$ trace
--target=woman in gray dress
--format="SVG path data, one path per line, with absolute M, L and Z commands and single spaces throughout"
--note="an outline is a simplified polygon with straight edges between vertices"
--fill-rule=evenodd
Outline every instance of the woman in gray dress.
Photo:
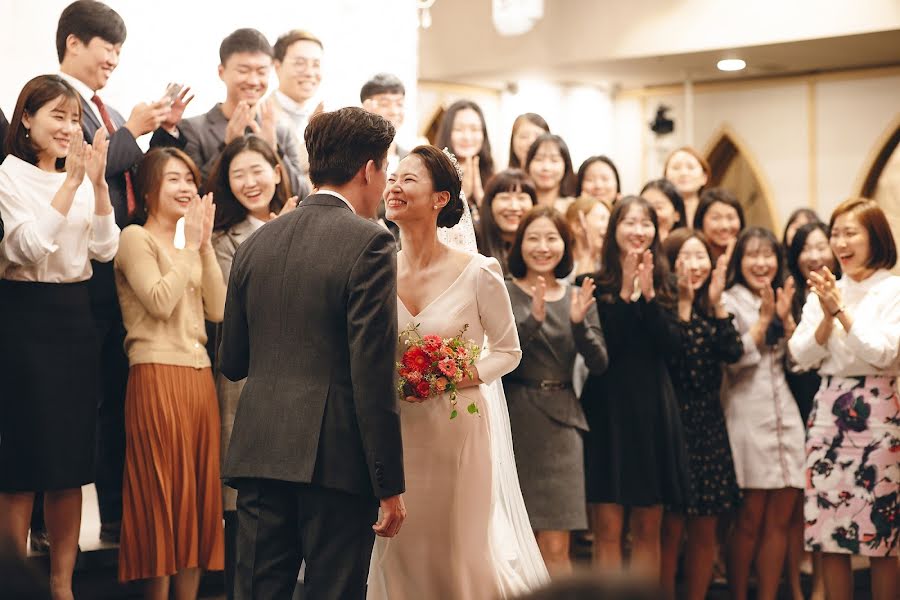
M 508 402 L 516 463 L 525 504 L 543 557 L 552 574 L 570 572 L 569 531 L 587 528 L 584 482 L 582 432 L 587 430 L 587 423 L 572 386 L 572 374 L 576 356 L 580 352 L 591 372 L 600 373 L 607 367 L 607 353 L 593 294 L 594 282 L 588 277 L 580 288 L 572 287 L 563 279 L 572 267 L 572 234 L 562 215 L 551 207 L 537 207 L 528 213 L 519 226 L 509 257 L 509 272 L 515 279 L 507 282 L 522 349 L 522 359 L 517 369 L 502 379 Z

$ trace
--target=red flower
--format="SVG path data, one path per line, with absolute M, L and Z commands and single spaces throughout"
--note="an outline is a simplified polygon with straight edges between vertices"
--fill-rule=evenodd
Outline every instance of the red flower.
M 430 383 L 426 381 L 422 381 L 417 384 L 416 389 L 416 395 L 420 398 L 427 398 L 430 394 Z
M 403 355 L 402 364 L 411 370 L 420 371 L 420 372 L 426 370 L 429 365 L 429 356 L 421 347 L 415 346 L 406 351 L 407 352 Z
M 441 372 L 448 377 L 453 378 L 457 371 L 457 366 L 455 362 L 452 358 L 447 357 L 443 359 L 438 363 L 438 367 Z
M 427 335 L 423 338 L 425 350 L 429 352 L 435 352 L 440 348 L 443 343 L 442 337 L 435 335 Z

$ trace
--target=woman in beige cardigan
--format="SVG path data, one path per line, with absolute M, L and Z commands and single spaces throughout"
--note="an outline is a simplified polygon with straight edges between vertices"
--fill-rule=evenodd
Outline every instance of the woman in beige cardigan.
M 146 224 L 128 226 L 122 233 L 115 268 L 116 282 L 126 331 L 125 345 L 131 367 L 125 401 L 126 433 L 126 458 L 119 572 L 120 580 L 147 579 L 146 598 L 168 598 L 170 583 L 176 598 L 196 598 L 201 570 L 222 570 L 223 566 L 222 498 L 219 477 L 219 414 L 209 357 L 206 352 L 204 319 L 221 323 L 224 311 L 225 285 L 210 241 L 215 210 L 210 193 L 201 199 L 198 195 L 199 172 L 190 158 L 178 149 L 162 148 L 150 151 L 139 166 L 135 189 L 146 213 Z M 183 241 L 176 229 L 183 217 Z

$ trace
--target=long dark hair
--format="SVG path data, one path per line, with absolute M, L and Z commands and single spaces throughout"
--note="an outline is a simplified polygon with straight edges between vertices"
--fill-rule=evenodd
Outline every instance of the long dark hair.
M 637 206 L 648 216 L 654 227 L 654 236 L 648 249 L 653 253 L 653 278 L 656 295 L 661 304 L 669 306 L 674 305 L 674 293 L 666 258 L 661 250 L 658 231 L 658 223 L 655 212 L 649 202 L 638 196 L 627 196 L 618 202 L 611 213 L 607 233 L 603 247 L 602 267 L 597 277 L 597 291 L 599 300 L 608 303 L 614 303 L 619 296 L 622 286 L 622 277 L 621 254 L 616 237 L 617 228 L 632 206 Z
M 676 212 L 679 216 L 679 220 L 673 224 L 672 231 L 681 228 L 691 228 L 691 224 L 687 223 L 686 213 L 683 199 L 674 184 L 666 178 L 649 181 L 641 190 L 640 195 L 651 189 L 659 191 L 666 196 Z M 707 246 L 709 243 L 705 236 L 701 239 Z
M 40 75 L 27 82 L 20 93 L 10 122 L 4 145 L 4 154 L 13 155 L 20 159 L 33 165 L 37 165 L 38 159 L 38 150 L 23 123 L 24 116 L 28 115 L 32 117 L 46 104 L 58 98 L 62 98 L 64 102 L 72 102 L 77 108 L 80 122 L 82 109 L 81 98 L 77 91 L 66 81 L 57 75 Z M 56 169 L 64 172 L 65 164 L 65 157 L 56 161 Z M 92 140 L 85 140 L 90 144 Z
M 452 131 L 456 115 L 459 111 L 469 109 L 476 112 L 480 120 L 483 133 L 483 141 L 481 149 L 478 154 L 480 175 L 482 182 L 487 182 L 494 173 L 494 165 L 486 123 L 482 110 L 479 105 L 470 100 L 460 100 L 450 105 L 443 116 L 438 131 L 434 145 L 440 149 L 447 147 L 454 155 L 458 154 L 451 141 Z
M 775 254 L 777 262 L 776 272 L 771 284 L 773 291 L 781 287 L 783 283 L 784 271 L 784 255 L 780 243 L 770 230 L 760 227 L 750 227 L 743 230 L 738 236 L 728 267 L 726 278 L 726 290 L 738 284 L 750 289 L 745 279 L 741 268 L 741 264 L 749 242 L 753 240 L 760 240 L 770 245 Z
M 544 132 L 549 133 L 550 129 L 545 119 L 538 114 L 529 112 L 519 115 L 514 121 L 510 137 L 509 158 L 509 168 L 517 168 L 521 169 L 525 166 L 520 163 L 518 156 L 515 153 L 513 140 L 518 129 L 526 121 L 544 130 Z
M 806 279 L 803 275 L 799 263 L 800 256 L 810 235 L 817 230 L 822 232 L 828 241 L 830 234 L 828 226 L 820 221 L 811 221 L 798 228 L 786 253 L 786 262 L 788 271 L 794 279 L 795 289 L 791 308 L 795 321 L 799 323 L 803 307 L 807 296 Z M 839 261 L 835 259 L 833 272 L 836 278 L 840 278 L 842 274 Z
M 533 206 L 537 205 L 536 191 L 533 182 L 522 169 L 506 169 L 493 176 L 487 183 L 484 189 L 484 196 L 480 210 L 479 237 L 478 243 L 480 252 L 484 255 L 496 258 L 505 271 L 507 267 L 507 260 L 509 249 L 511 245 L 502 238 L 501 232 L 493 216 L 492 205 L 495 197 L 500 193 L 520 191 L 528 194 L 532 201 Z
M 576 183 L 571 156 L 568 147 L 563 138 L 555 134 L 546 133 L 539 136 L 532 144 L 528 151 L 524 170 L 530 175 L 530 167 L 538 150 L 543 143 L 551 143 L 556 145 L 564 161 L 564 170 L 559 188 L 559 197 L 570 197 L 575 195 L 575 187 Z
M 668 259 L 672 274 L 677 274 L 676 261 L 683 246 L 689 239 L 696 239 L 702 243 L 709 257 L 711 266 L 710 271 L 702 285 L 695 291 L 693 305 L 695 312 L 707 317 L 713 316 L 714 311 L 709 298 L 709 289 L 712 273 L 716 266 L 713 262 L 713 256 L 711 247 L 706 237 L 702 232 L 689 228 L 684 227 L 673 231 L 661 245 Z
M 789 229 L 793 223 L 801 217 L 805 217 L 808 223 L 822 223 L 821 219 L 815 211 L 809 208 L 804 208 L 795 209 L 790 215 L 785 225 L 782 237 L 782 244 L 785 249 L 789 248 L 787 237 Z
M 288 174 L 281 161 L 272 149 L 270 144 L 257 136 L 251 135 L 236 138 L 225 147 L 207 180 L 206 190 L 214 192 L 216 207 L 214 231 L 227 230 L 247 218 L 248 211 L 235 196 L 231 187 L 229 177 L 230 164 L 241 152 L 248 151 L 260 154 L 273 169 L 279 170 L 282 179 L 275 187 L 274 193 L 269 203 L 269 211 L 277 214 L 286 203 L 291 194 Z

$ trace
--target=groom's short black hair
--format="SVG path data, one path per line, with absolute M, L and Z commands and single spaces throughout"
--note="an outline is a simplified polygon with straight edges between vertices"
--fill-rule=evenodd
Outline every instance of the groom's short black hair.
M 358 107 L 348 107 L 331 112 L 320 113 L 311 118 L 304 135 L 309 157 L 309 177 L 313 185 L 317 187 L 328 184 L 341 185 L 348 183 L 369 160 L 373 160 L 377 168 L 382 168 L 389 148 L 395 135 L 395 129 L 391 123 L 382 117 Z

